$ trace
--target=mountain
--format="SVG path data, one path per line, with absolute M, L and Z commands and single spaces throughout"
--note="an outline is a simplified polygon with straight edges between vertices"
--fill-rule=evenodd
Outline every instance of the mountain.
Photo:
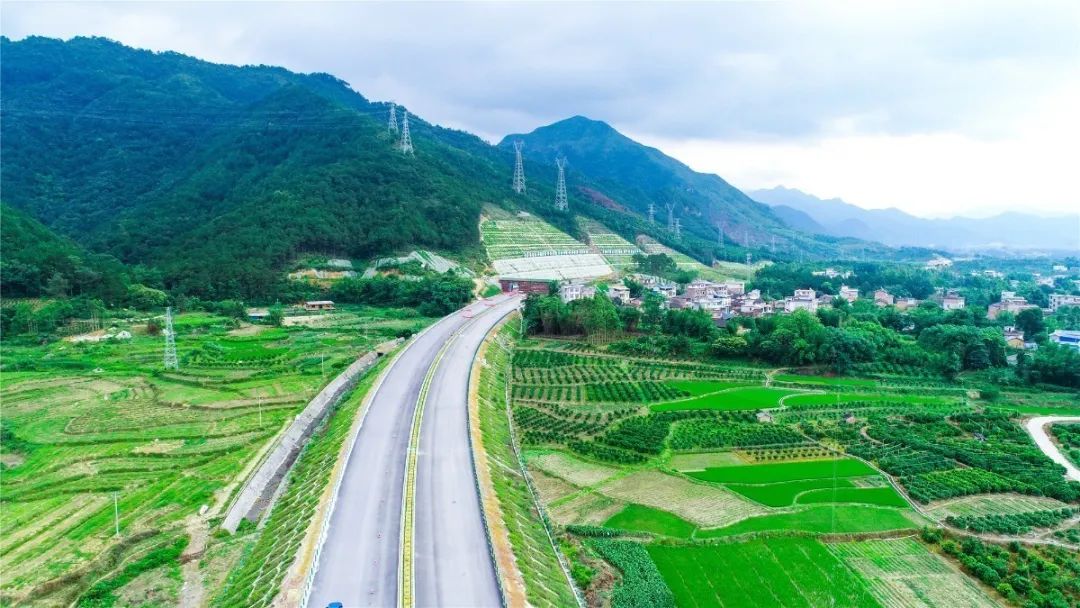
M 410 115 L 415 156 L 403 156 L 387 126 L 388 104 L 370 102 L 336 78 L 323 74 L 296 74 L 277 67 L 216 65 L 178 54 L 141 51 L 99 38 L 77 38 L 67 41 L 33 37 L 20 41 L 0 40 L 2 101 L 3 200 L 90 250 L 160 270 L 162 288 L 211 298 L 268 296 L 281 289 L 283 265 L 302 252 L 324 252 L 355 259 L 419 247 L 455 252 L 478 250 L 478 219 L 483 204 L 508 204 L 511 156 L 471 135 L 437 127 Z M 544 214 L 553 189 L 540 187 L 511 203 Z
M 786 219 L 793 228 L 825 235 L 873 240 L 892 246 L 912 246 L 937 248 L 957 251 L 1003 249 L 1080 250 L 1080 214 L 1049 218 L 1013 212 L 986 218 L 966 218 L 932 219 L 916 217 L 894 208 L 884 209 L 865 209 L 838 199 L 821 199 L 795 189 L 778 187 L 772 189 L 751 191 L 747 194 L 756 200 L 772 206 L 775 213 Z M 806 218 L 817 224 L 817 229 Z
M 524 142 L 524 156 L 544 162 L 552 162 L 558 155 L 567 158 L 569 170 L 596 182 L 606 195 L 635 213 L 646 215 L 650 202 L 655 205 L 657 219 L 666 223 L 666 205 L 673 202 L 675 215 L 680 218 L 683 230 L 710 241 L 716 240 L 716 224 L 726 224 L 728 233 L 741 237 L 748 235 L 759 243 L 787 226 L 766 206 L 754 201 L 717 175 L 697 173 L 684 164 L 656 149 L 636 142 L 604 122 L 576 116 L 536 129 L 528 134 L 509 134 L 497 145 L 509 150 L 515 140 Z

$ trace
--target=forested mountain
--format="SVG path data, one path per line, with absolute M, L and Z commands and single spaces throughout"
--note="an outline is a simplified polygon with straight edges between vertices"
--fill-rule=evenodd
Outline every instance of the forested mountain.
M 300 254 L 313 251 L 357 259 L 419 247 L 478 256 L 478 220 L 483 204 L 528 210 L 575 234 L 575 215 L 594 217 L 629 238 L 645 233 L 707 262 L 716 257 L 740 260 L 749 249 L 757 255 L 841 257 L 856 249 L 885 249 L 850 239 L 807 235 L 789 229 L 770 211 L 715 176 L 699 174 L 658 151 L 633 142 L 605 124 L 578 117 L 527 134 L 529 189 L 525 196 L 510 192 L 512 153 L 466 133 L 438 127 L 409 115 L 416 156 L 403 156 L 387 126 L 390 105 L 367 100 L 342 81 L 326 74 L 297 74 L 278 67 L 218 65 L 178 54 L 142 51 L 100 38 L 53 39 L 34 37 L 19 41 L 1 40 L 3 200 L 95 255 L 111 255 L 148 287 L 208 298 L 268 299 L 282 292 L 284 265 Z M 569 156 L 571 213 L 554 212 L 555 151 Z M 664 203 L 674 201 L 685 235 L 678 242 L 664 225 Z M 724 249 L 716 245 L 715 223 L 725 222 L 729 236 Z M 649 202 L 657 204 L 658 225 L 649 225 L 644 218 Z
M 4 200 L 91 249 L 162 269 L 165 288 L 210 297 L 265 295 L 273 290 L 285 261 L 304 251 L 327 251 L 357 258 L 417 245 L 453 251 L 476 246 L 479 210 L 485 202 L 498 203 L 509 194 L 509 156 L 471 135 L 439 128 L 410 117 L 416 157 L 403 157 L 386 125 L 389 105 L 370 102 L 330 75 L 298 75 L 280 68 L 214 65 L 177 54 L 139 51 L 102 39 L 77 38 L 67 42 L 41 38 L 2 42 Z
M 966 218 L 930 219 L 913 216 L 897 209 L 865 209 L 838 199 L 821 199 L 795 189 L 778 187 L 749 193 L 754 199 L 773 206 L 773 211 L 796 229 L 819 234 L 873 240 L 893 246 L 923 246 L 956 250 L 1010 248 L 1080 250 L 1080 214 L 1049 218 L 1021 213 L 1008 213 L 986 218 Z

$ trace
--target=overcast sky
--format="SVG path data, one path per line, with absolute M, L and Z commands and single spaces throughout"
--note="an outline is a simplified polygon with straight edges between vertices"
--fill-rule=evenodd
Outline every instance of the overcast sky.
M 274 64 L 298 71 L 333 73 L 373 100 L 396 100 L 433 122 L 474 132 L 491 141 L 577 114 L 606 121 L 635 139 L 658 147 L 700 171 L 716 172 L 744 190 L 783 185 L 869 207 L 897 207 L 923 216 L 986 215 L 1011 209 L 1049 214 L 1080 211 L 1080 0 L 1057 2 L 931 2 L 615 4 L 539 3 L 492 4 L 400 3 L 3 3 L 0 28 L 7 37 L 102 35 L 142 49 L 174 50 L 217 62 Z

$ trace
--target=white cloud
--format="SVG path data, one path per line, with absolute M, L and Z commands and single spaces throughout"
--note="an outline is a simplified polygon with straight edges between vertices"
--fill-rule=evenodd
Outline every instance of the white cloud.
M 434 122 L 472 131 L 490 140 L 576 114 L 601 119 L 701 169 L 713 171 L 746 188 L 784 184 L 820 195 L 838 195 L 862 205 L 897 206 L 916 213 L 943 215 L 1015 208 L 1073 211 L 1079 206 L 1067 161 L 1076 153 L 1061 142 L 1077 138 L 1075 107 L 1080 106 L 1080 1 L 1049 0 L 1034 6 L 1015 2 L 975 0 L 948 2 L 637 3 L 381 3 L 377 2 L 185 3 L 131 2 L 75 3 L 3 2 L 0 28 L 9 37 L 103 35 L 140 48 L 179 51 L 217 62 L 274 64 L 298 71 L 323 71 L 339 76 L 372 99 L 393 99 Z

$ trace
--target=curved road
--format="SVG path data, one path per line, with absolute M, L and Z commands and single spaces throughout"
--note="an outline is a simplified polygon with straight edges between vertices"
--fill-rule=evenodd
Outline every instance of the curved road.
M 468 427 L 468 387 L 474 357 L 485 337 L 498 321 L 517 308 L 518 299 L 500 304 L 465 328 L 447 350 L 434 373 L 423 415 L 416 476 L 414 555 L 415 602 L 417 606 L 443 606 L 496 607 L 501 605 L 499 582 L 489 553 L 487 532 L 483 519 L 473 464 Z
M 466 354 L 461 350 L 478 331 L 482 337 L 501 317 L 517 307 L 517 298 L 497 297 L 473 304 L 435 323 L 397 358 L 374 394 L 346 466 L 325 539 L 321 547 L 307 606 L 321 608 L 338 601 L 347 606 L 396 606 L 398 599 L 398 568 L 404 474 L 411 424 L 421 387 L 439 351 L 468 325 L 465 335 L 451 344 L 431 382 L 420 449 L 427 452 L 431 441 L 448 448 L 455 463 L 460 461 L 456 446 L 468 441 L 467 428 L 429 424 L 428 417 L 437 418 L 455 402 L 443 401 L 468 381 L 468 371 L 460 378 L 442 370 Z M 481 519 L 470 460 L 467 470 L 450 471 L 451 478 L 439 483 L 434 495 L 429 491 L 416 501 L 416 543 L 424 539 L 425 545 L 416 544 L 416 599 L 442 605 L 484 597 L 493 579 L 483 569 L 491 570 L 483 525 L 478 539 L 469 518 Z M 459 559 L 476 560 L 478 545 L 483 549 L 484 561 L 470 563 L 467 571 L 457 570 L 454 593 L 459 589 L 485 590 L 463 598 L 427 593 L 428 588 L 437 588 L 444 583 L 427 579 L 452 575 L 446 571 L 446 562 Z M 428 543 L 424 523 L 448 519 L 463 529 L 451 532 L 463 535 L 448 542 L 468 541 L 460 546 L 448 546 L 439 535 Z M 418 494 L 431 475 L 424 476 L 424 462 L 433 460 L 422 455 L 418 462 Z M 470 475 L 472 506 L 460 491 L 464 473 Z M 427 509 L 444 507 L 448 495 L 452 511 L 435 516 Z M 436 527 L 437 535 L 450 533 L 442 526 Z M 434 560 L 421 559 L 429 551 Z M 460 404 L 464 416 L 465 401 Z
M 1027 422 L 1025 426 L 1027 431 L 1040 449 L 1053 461 L 1063 466 L 1066 470 L 1065 477 L 1072 481 L 1080 481 L 1080 470 L 1067 458 L 1061 452 L 1048 435 L 1046 427 L 1055 423 L 1080 423 L 1080 417 L 1072 416 L 1043 416 L 1033 418 Z

